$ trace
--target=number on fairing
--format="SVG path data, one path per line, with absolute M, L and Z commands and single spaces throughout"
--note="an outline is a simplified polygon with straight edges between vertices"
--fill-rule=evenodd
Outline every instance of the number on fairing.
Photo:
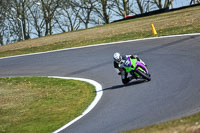
M 128 66 L 130 62 L 129 61 L 128 59 L 125 63 L 126 66 Z

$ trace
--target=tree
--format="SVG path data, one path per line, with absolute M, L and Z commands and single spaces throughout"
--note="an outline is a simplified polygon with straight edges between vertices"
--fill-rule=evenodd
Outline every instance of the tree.
M 102 16 L 105 23 L 108 24 L 109 22 L 109 15 L 107 11 L 108 10 L 109 10 L 108 4 L 108 0 L 100 0 L 102 9 L 102 15 L 100 16 Z
M 133 1 L 129 0 L 114 0 L 115 5 L 114 6 L 113 10 L 112 11 L 116 13 L 117 16 L 121 16 L 125 18 L 127 16 L 131 13 L 134 13 L 133 8 Z
M 58 8 L 59 8 L 62 3 L 62 0 L 41 0 L 42 10 L 43 16 L 45 23 L 45 36 L 50 35 L 52 35 L 53 23 L 53 18 L 55 17 L 55 13 Z
M 61 18 L 56 19 L 57 23 L 62 31 L 64 32 L 69 31 L 73 31 L 79 29 L 81 22 L 81 21 L 78 16 L 80 11 L 80 8 L 79 7 L 75 7 L 72 1 L 65 1 L 64 3 L 63 1 L 62 8 L 62 12 L 60 13 L 58 12 L 59 15 L 57 15 Z M 63 29 L 63 26 L 68 28 L 67 29 L 66 31 L 64 27 Z
M 197 4 L 198 3 L 199 5 L 200 1 L 200 0 L 191 0 L 190 3 L 190 5 L 195 4 Z
M 156 6 L 160 9 L 165 8 L 169 8 L 171 4 L 172 6 L 173 4 L 173 0 L 164 0 L 164 4 L 162 0 L 153 0 L 152 2 L 156 4 Z
M 85 26 L 85 29 L 87 29 L 90 22 L 92 22 L 92 17 L 91 19 L 92 14 L 94 11 L 96 5 L 94 4 L 96 4 L 96 0 L 74 0 L 72 3 L 74 8 L 76 12 L 79 12 L 78 16 L 81 21 Z M 77 8 L 79 9 L 81 10 L 77 10 Z
M 111 12 L 114 4 L 113 0 L 97 0 L 97 5 L 95 7 L 95 12 L 98 17 L 99 20 L 100 18 L 103 22 L 103 23 L 107 24 L 110 23 Z M 101 22 L 97 22 L 98 24 Z
M 10 0 L 5 1 L 1 0 L 0 1 L 0 46 L 5 44 L 6 43 L 6 44 L 10 42 L 10 39 L 9 41 L 10 35 L 9 37 L 10 33 L 9 26 L 10 25 L 6 24 L 7 13 L 10 7 Z M 6 37 L 8 38 L 4 39 L 4 37 Z M 4 40 L 7 41 L 5 43 Z
M 0 45 L 3 45 L 4 44 L 3 39 L 3 34 L 2 36 L 3 30 L 4 24 L 3 26 L 5 19 L 5 15 L 4 2 L 1 0 L 0 3 Z
M 32 29 L 31 34 L 36 35 L 38 37 L 42 37 L 43 35 L 44 27 L 45 23 L 44 22 L 44 18 L 42 17 L 41 4 L 41 3 L 37 1 L 39 0 L 32 0 L 28 6 L 27 4 L 27 8 L 29 9 L 30 14 L 29 18 L 30 24 L 33 30 Z M 37 32 L 34 32 L 35 31 Z
M 17 22 L 16 27 L 14 28 L 18 27 L 20 31 L 19 30 L 20 35 L 19 33 L 19 39 L 21 40 L 25 39 L 24 40 L 30 39 L 29 20 L 29 14 L 27 6 L 30 2 L 30 0 L 13 0 L 10 14 L 13 20 Z
M 150 1 L 151 0 L 136 0 L 136 3 L 138 7 L 140 14 L 148 12 L 153 9 L 154 6 L 153 5 Z

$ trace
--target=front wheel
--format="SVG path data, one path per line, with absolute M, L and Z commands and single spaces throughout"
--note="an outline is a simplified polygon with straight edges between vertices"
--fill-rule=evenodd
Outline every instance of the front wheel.
M 143 73 L 141 70 L 137 70 L 137 72 L 141 77 L 142 75 L 142 78 L 148 81 L 152 81 L 151 80 L 150 74 Z
M 122 83 L 125 85 L 129 83 L 129 79 L 127 78 L 123 79 L 122 78 Z
M 127 74 L 124 70 L 122 71 L 121 72 L 121 76 L 122 82 L 124 85 L 128 84 L 130 80 L 127 78 L 128 74 L 128 72 Z

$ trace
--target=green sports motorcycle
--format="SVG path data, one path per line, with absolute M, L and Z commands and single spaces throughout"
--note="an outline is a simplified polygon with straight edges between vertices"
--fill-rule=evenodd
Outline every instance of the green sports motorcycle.
M 121 76 L 123 84 L 127 84 L 130 80 L 135 79 L 143 79 L 147 81 L 150 81 L 151 80 L 151 76 L 148 70 L 146 65 L 145 64 L 142 60 L 139 60 L 135 58 L 127 57 L 125 60 L 123 65 L 122 66 L 123 71 L 121 72 Z M 129 74 L 131 75 L 132 76 L 128 78 L 128 74 Z

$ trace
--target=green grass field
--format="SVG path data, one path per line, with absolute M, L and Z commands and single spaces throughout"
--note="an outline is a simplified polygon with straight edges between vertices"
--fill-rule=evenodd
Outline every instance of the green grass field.
M 143 128 L 132 130 L 123 133 L 200 133 L 200 113 L 198 113 L 187 117 L 184 117 L 179 119 L 166 122 L 149 126 Z
M 96 94 L 95 90 L 93 86 L 87 83 L 78 81 L 61 79 L 57 79 L 44 77 L 17 77 L 15 78 L 0 78 L 0 133 L 45 133 L 54 131 L 61 127 L 81 114 L 88 106 L 93 100 Z

